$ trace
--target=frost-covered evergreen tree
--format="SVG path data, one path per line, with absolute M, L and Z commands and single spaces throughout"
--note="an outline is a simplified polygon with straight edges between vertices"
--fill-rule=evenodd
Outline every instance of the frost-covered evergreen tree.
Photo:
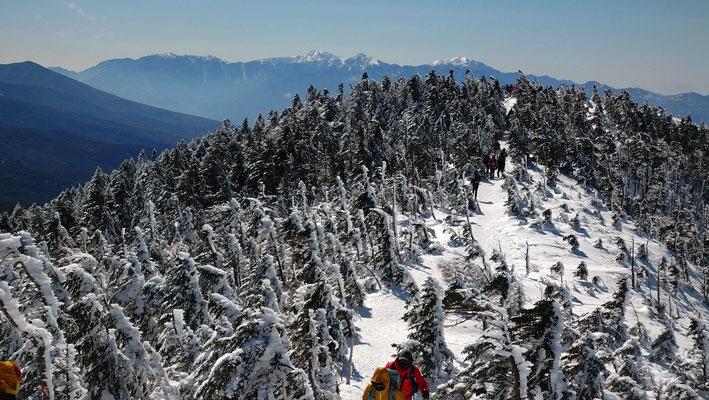
M 50 396 L 54 396 L 55 380 L 52 373 L 54 360 L 53 353 L 54 346 L 67 346 L 57 323 L 58 303 L 49 285 L 50 282 L 44 271 L 43 264 L 27 232 L 21 232 L 22 237 L 0 234 L 0 251 L 4 254 L 2 262 L 10 261 L 6 265 L 22 271 L 10 271 L 2 267 L 4 280 L 0 280 L 0 337 L 2 344 L 0 351 L 5 358 L 14 360 L 21 365 L 25 365 L 23 385 L 20 389 L 19 395 L 29 397 L 34 393 L 46 393 Z M 79 377 L 74 375 L 66 377 L 66 381 L 80 386 Z M 27 249 L 22 244 L 26 244 L 31 248 Z M 65 360 L 69 357 L 67 353 Z
M 377 251 L 374 256 L 377 269 L 380 270 L 383 278 L 388 281 L 395 284 L 400 284 L 411 290 L 413 282 L 412 279 L 401 263 L 398 242 L 391 225 L 392 224 L 390 215 L 380 209 L 373 208 L 370 215 L 372 215 L 374 220 L 374 228 Z
M 181 387 L 181 398 L 208 399 L 221 398 L 226 399 L 289 400 L 314 398 L 307 375 L 302 369 L 294 368 L 288 356 L 286 349 L 285 327 L 281 318 L 267 307 L 259 310 L 245 309 L 235 322 L 234 334 L 212 344 L 213 352 L 204 354 L 202 358 L 196 361 L 197 367 L 193 373 L 192 384 Z
M 677 352 L 678 348 L 673 330 L 670 326 L 658 336 L 653 342 L 651 346 L 650 360 L 670 364 L 677 360 Z
M 575 235 L 571 234 L 564 237 L 563 240 L 567 242 L 570 246 L 571 247 L 571 251 L 574 252 L 578 251 L 579 247 L 579 243 L 578 239 Z
M 649 374 L 643 366 L 645 359 L 642 353 L 641 345 L 634 337 L 626 341 L 621 347 L 614 352 L 612 361 L 617 373 L 611 375 L 606 381 L 613 391 L 620 389 L 617 393 L 628 395 L 630 398 L 644 395 L 643 391 L 645 386 L 646 382 L 650 380 Z
M 596 341 L 591 333 L 587 333 L 576 340 L 566 353 L 561 360 L 563 371 L 568 380 L 570 389 L 574 391 L 577 399 L 582 400 L 589 400 L 602 397 L 605 385 L 605 378 L 608 374 L 604 363 L 597 355 L 598 350 L 596 345 Z
M 558 302 L 554 301 L 539 301 L 530 309 L 512 318 L 512 338 L 520 343 L 522 347 L 526 348 L 525 357 L 531 364 L 528 380 L 528 392 L 530 397 L 544 394 L 544 398 L 555 399 L 569 398 L 570 394 L 566 380 L 561 370 L 561 355 L 562 351 L 561 344 L 564 317 Z
M 297 238 L 300 243 L 298 247 L 293 249 L 293 260 L 296 270 L 296 277 L 298 281 L 307 284 L 312 284 L 319 280 L 324 274 L 324 266 L 320 254 L 320 247 L 317 238 L 317 227 L 313 221 L 307 220 L 303 225 L 301 230 L 297 233 Z
M 690 352 L 692 370 L 691 373 L 695 382 L 706 391 L 709 383 L 708 376 L 709 378 L 709 332 L 704 322 L 696 318 L 692 318 L 689 328 L 689 334 L 692 338 L 693 342 Z
M 447 347 L 443 333 L 443 324 L 444 318 L 440 294 L 440 289 L 434 279 L 430 277 L 423 284 L 417 301 L 409 305 L 408 309 L 402 318 L 407 322 L 410 331 L 408 335 L 409 342 L 407 346 L 412 352 L 416 363 L 423 375 L 434 381 L 444 378 L 450 374 L 453 369 L 452 362 L 454 357 L 451 351 Z
M 583 260 L 581 262 L 574 273 L 574 277 L 576 277 L 580 279 L 581 280 L 587 280 L 588 276 L 588 269 L 586 264 Z
M 109 177 L 102 171 L 100 167 L 97 167 L 92 178 L 86 186 L 86 196 L 82 205 L 83 224 L 91 230 L 100 229 L 108 232 L 111 227 L 108 225 L 110 222 L 107 205 L 108 201 L 107 196 L 107 189 L 109 181 Z
M 181 376 L 190 371 L 193 363 L 201 349 L 194 331 L 189 326 L 185 325 L 184 316 L 184 311 L 180 309 L 173 309 L 170 314 L 164 314 L 161 319 L 162 329 L 156 339 L 157 349 L 163 360 L 163 365 L 166 372 L 171 378 L 175 376 Z
M 349 342 L 346 332 L 352 325 L 352 312 L 346 309 L 337 301 L 333 295 L 331 286 L 326 281 L 320 281 L 314 284 L 301 287 L 297 292 L 293 300 L 292 313 L 296 315 L 302 315 L 302 309 L 308 309 L 318 313 L 318 309 L 324 311 L 326 327 L 329 339 L 323 341 L 327 346 L 332 362 L 331 364 L 342 366 L 347 359 L 349 348 Z
M 67 309 L 68 315 L 72 317 L 75 327 L 67 332 L 68 338 L 77 344 L 78 355 L 77 360 L 83 371 L 89 399 L 122 398 L 138 398 L 145 399 L 149 398 L 151 390 L 140 383 L 143 377 L 138 375 L 131 360 L 119 347 L 117 339 L 117 330 L 107 323 L 104 319 L 108 312 L 100 297 L 92 294 L 88 294 Z
M 562 262 L 558 261 L 550 267 L 550 270 L 552 274 L 558 276 L 560 280 L 561 285 L 563 285 L 564 266 Z
M 290 339 L 292 349 L 289 353 L 289 357 L 295 366 L 304 370 L 308 376 L 309 382 L 316 399 L 334 399 L 339 391 L 336 376 L 335 365 L 330 356 L 328 346 L 331 341 L 324 309 L 313 310 L 309 308 L 303 308 L 291 324 L 290 331 L 292 335 Z
M 627 338 L 627 327 L 625 323 L 625 309 L 629 294 L 627 278 L 623 278 L 618 282 L 617 289 L 613 295 L 613 299 L 605 303 L 598 308 L 587 314 L 578 320 L 578 324 L 581 329 L 586 331 L 603 333 L 608 335 L 608 344 L 612 347 L 619 347 Z
M 178 263 L 171 269 L 171 273 L 166 276 L 163 289 L 164 293 L 162 300 L 161 308 L 165 313 L 169 313 L 174 309 L 182 309 L 185 313 L 185 323 L 194 330 L 203 324 L 209 324 L 210 319 L 207 309 L 207 303 L 200 289 L 198 271 L 194 262 L 187 253 L 178 253 L 177 258 Z
M 454 378 L 445 384 L 438 387 L 434 398 L 446 399 L 451 398 L 477 398 L 491 399 L 506 398 L 520 400 L 527 398 L 528 394 L 528 378 L 531 364 L 524 356 L 526 349 L 515 343 L 511 340 L 510 328 L 506 309 L 496 306 L 484 298 L 476 297 L 469 300 L 466 305 L 466 310 L 482 320 L 485 330 L 483 335 L 475 342 L 467 346 L 464 350 L 466 361 L 470 362 L 470 366 L 463 370 Z

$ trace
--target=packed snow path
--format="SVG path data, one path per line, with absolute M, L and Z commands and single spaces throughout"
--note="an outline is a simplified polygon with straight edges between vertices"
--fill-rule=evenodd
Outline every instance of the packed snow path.
M 341 385 L 342 400 L 361 399 L 363 391 L 377 367 L 381 367 L 395 358 L 396 351 L 391 345 L 407 340 L 408 330 L 407 325 L 401 318 L 405 311 L 407 293 L 399 288 L 385 289 L 378 292 L 368 294 L 363 308 L 357 310 L 359 319 L 356 323 L 358 339 L 355 343 L 353 358 L 352 385 Z M 489 229 L 507 218 L 503 205 L 506 194 L 502 188 L 503 178 L 490 180 L 483 180 L 479 186 L 478 200 L 480 212 L 471 218 L 474 234 L 486 253 L 491 253 L 493 246 L 497 246 L 500 239 L 500 233 Z M 450 214 L 444 209 L 435 209 L 436 219 L 430 218 L 426 219 L 427 226 L 435 232 L 435 239 L 443 248 L 442 255 L 423 255 L 423 263 L 410 266 L 408 270 L 420 287 L 429 276 L 435 278 L 443 289 L 447 287 L 438 264 L 453 257 L 462 256 L 461 249 L 452 248 L 447 245 L 451 234 L 446 229 L 445 218 Z M 445 324 L 445 335 L 447 345 L 456 356 L 455 367 L 459 369 L 463 368 L 462 349 L 471 343 L 471 338 L 479 336 L 480 331 L 475 322 L 461 322 L 454 316 L 448 315 Z
M 638 289 L 632 291 L 626 314 L 626 326 L 631 327 L 639 321 L 647 328 L 647 337 L 651 342 L 666 328 L 652 313 L 649 298 L 656 299 L 656 266 L 663 255 L 670 261 L 674 257 L 660 243 L 635 234 L 633 224 L 623 221 L 619 230 L 612 225 L 612 213 L 595 201 L 595 193 L 585 190 L 568 177 L 560 176 L 556 190 L 547 190 L 540 200 L 539 214 L 546 209 L 552 210 L 552 226 L 537 230 L 529 222 L 507 214 L 505 206 L 507 196 L 503 178 L 482 181 L 479 188 L 478 202 L 480 210 L 471 217 L 472 231 L 488 259 L 494 250 L 501 250 L 510 266 L 522 281 L 527 307 L 540 299 L 547 282 L 561 283 L 558 276 L 550 274 L 550 266 L 560 260 L 564 265 L 563 284 L 569 291 L 573 308 L 573 318 L 588 313 L 611 299 L 619 279 L 630 274 L 629 263 L 622 264 L 615 260 L 619 252 L 616 240 L 621 237 L 627 246 L 645 244 L 648 249 L 648 262 L 637 261 L 636 270 L 646 269 L 650 278 L 638 279 Z M 401 318 L 405 311 L 406 293 L 397 287 L 368 294 L 363 308 L 358 310 L 359 318 L 356 322 L 358 338 L 354 346 L 352 383 L 340 385 L 342 400 L 361 399 L 363 391 L 376 368 L 394 359 L 395 351 L 392 345 L 407 340 L 408 328 Z M 440 254 L 422 256 L 422 263 L 407 267 L 419 287 L 429 277 L 436 279 L 443 290 L 448 287 L 439 265 L 462 256 L 463 247 L 452 247 L 449 243 L 451 227 L 445 220 L 450 214 L 446 208 L 436 208 L 436 218 L 427 218 L 426 225 L 435 232 L 435 239 L 442 248 Z M 454 366 L 459 370 L 466 366 L 462 350 L 481 335 L 481 327 L 475 320 L 459 321 L 455 315 L 447 314 L 444 322 L 446 343 L 456 358 Z M 690 317 L 701 309 L 701 295 L 691 288 L 672 300 L 676 311 L 679 307 L 681 318 L 674 320 L 673 325 L 680 354 L 685 354 L 691 345 L 690 340 L 686 335 Z M 598 276 L 600 284 L 596 287 L 572 276 L 581 260 L 587 264 L 589 273 L 588 280 Z M 563 238 L 570 234 L 575 235 L 581 245 L 575 252 Z M 542 179 L 542 172 L 529 170 L 533 179 L 532 190 Z M 651 372 L 656 380 L 666 380 L 666 371 L 657 369 Z M 530 271 L 527 275 L 525 258 L 529 244 Z M 574 226 L 569 222 L 577 216 L 581 226 Z M 511 172 L 511 163 L 507 163 L 507 173 Z M 599 238 L 603 245 L 596 247 Z M 429 383 L 435 392 L 435 384 Z

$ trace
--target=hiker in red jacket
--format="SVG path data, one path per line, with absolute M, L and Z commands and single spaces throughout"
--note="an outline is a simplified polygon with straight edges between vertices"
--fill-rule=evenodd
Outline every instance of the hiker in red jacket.
M 413 364 L 413 358 L 411 352 L 408 350 L 402 350 L 395 360 L 386 364 L 386 368 L 391 369 L 396 369 L 400 377 L 400 387 L 406 397 L 407 400 L 412 400 L 414 393 L 420 391 L 424 399 L 429 399 L 429 388 L 419 369 Z

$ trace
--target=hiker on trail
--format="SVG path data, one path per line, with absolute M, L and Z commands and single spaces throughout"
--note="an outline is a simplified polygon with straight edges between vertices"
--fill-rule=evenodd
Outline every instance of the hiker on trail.
M 478 189 L 479 189 L 479 185 L 482 179 L 482 177 L 478 171 L 477 169 L 476 169 L 471 180 L 473 190 L 474 198 L 475 199 L 477 199 Z
M 396 400 L 406 400 L 406 399 L 403 393 L 399 388 L 399 376 L 396 370 L 391 370 L 384 368 L 377 368 L 370 382 L 365 389 L 362 400 L 390 400 L 392 397 Z
M 487 153 L 485 153 L 482 158 L 482 163 L 485 170 L 485 171 L 489 171 L 489 169 L 490 155 Z
M 499 141 L 496 140 L 494 144 L 494 154 L 496 158 L 499 154 L 501 146 L 499 142 Z
M 506 149 L 502 149 L 498 158 L 497 166 L 498 172 L 498 177 L 504 176 L 504 172 L 506 156 L 507 156 Z
M 490 179 L 494 179 L 495 172 L 498 166 L 497 160 L 494 154 L 493 154 L 490 159 L 489 164 L 489 175 Z
M 429 390 L 428 385 L 417 367 L 413 363 L 412 353 L 408 350 L 402 350 L 395 360 L 387 364 L 385 368 L 394 369 L 397 371 L 400 377 L 400 387 L 404 394 L 407 400 L 412 400 L 414 394 L 419 391 L 421 392 L 423 399 L 429 399 Z
M 0 364 L 0 400 L 15 400 L 19 387 L 22 376 L 21 370 L 17 365 L 10 361 L 2 361 Z

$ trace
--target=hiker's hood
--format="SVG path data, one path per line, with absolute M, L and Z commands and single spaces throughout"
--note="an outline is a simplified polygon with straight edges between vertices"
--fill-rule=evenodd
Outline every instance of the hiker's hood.
M 8 394 L 16 395 L 18 391 L 21 378 L 21 372 L 19 368 L 13 363 L 9 361 L 0 362 L 0 392 Z
M 389 371 L 385 368 L 381 368 L 381 367 L 376 369 L 374 374 L 371 380 L 373 382 L 384 383 L 385 385 L 385 389 L 382 393 L 388 393 L 390 381 Z

